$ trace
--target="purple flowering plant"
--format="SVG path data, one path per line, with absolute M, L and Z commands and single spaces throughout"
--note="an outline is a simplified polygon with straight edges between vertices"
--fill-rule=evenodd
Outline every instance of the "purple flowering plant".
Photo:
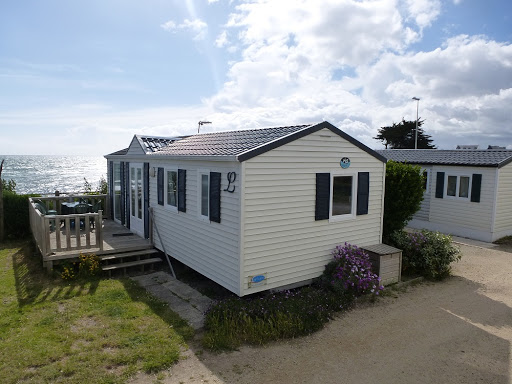
M 381 284 L 381 280 L 379 276 L 372 272 L 372 265 L 368 254 L 362 248 L 346 243 L 343 245 L 339 245 L 333 250 L 332 254 L 334 259 L 326 266 L 323 277 L 324 282 L 328 284 L 334 291 L 342 291 L 351 293 L 355 296 L 359 296 L 365 294 L 378 295 L 384 288 Z

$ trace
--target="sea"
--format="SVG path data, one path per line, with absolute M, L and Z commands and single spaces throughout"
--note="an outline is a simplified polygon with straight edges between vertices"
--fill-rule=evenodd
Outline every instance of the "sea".
M 46 195 L 55 194 L 55 190 L 62 194 L 79 193 L 83 193 L 85 189 L 85 179 L 90 183 L 93 191 L 97 189 L 101 178 L 107 179 L 107 160 L 101 156 L 79 156 L 39 155 L 0 155 L 0 161 L 4 160 L 3 170 L 0 178 L 6 180 L 14 180 L 16 184 L 16 194 L 37 194 Z

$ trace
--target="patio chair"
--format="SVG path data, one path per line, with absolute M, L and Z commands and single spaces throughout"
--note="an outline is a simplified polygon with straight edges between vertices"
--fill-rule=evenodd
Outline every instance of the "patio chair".
M 89 204 L 89 200 L 86 198 L 79 198 L 79 203 L 84 204 Z
M 89 212 L 89 206 L 88 204 L 80 203 L 81 204 L 77 204 L 74 208 L 74 213 L 77 214 L 84 214 Z M 82 229 L 85 225 L 85 217 L 83 220 L 81 217 L 80 222 L 80 228 Z M 74 219 L 72 219 L 71 222 L 71 227 L 74 227 L 75 223 Z
M 41 213 L 45 214 L 46 215 L 57 215 L 57 211 L 55 210 L 51 210 L 47 209 L 46 205 L 42 200 L 38 199 L 33 199 L 34 204 L 38 204 L 43 208 L 45 212 L 44 212 L 39 209 Z
M 35 202 L 34 205 L 37 210 L 43 215 L 55 215 L 58 213 L 55 211 L 51 210 L 47 210 L 45 205 L 38 202 Z M 53 219 L 54 220 L 50 220 L 50 231 L 53 231 L 55 227 L 55 220 Z
M 98 213 L 102 208 L 102 204 L 101 200 L 99 201 L 97 201 L 93 206 L 91 211 L 93 212 L 91 213 Z M 91 226 L 94 228 L 95 226 L 95 218 L 91 218 L 90 221 Z

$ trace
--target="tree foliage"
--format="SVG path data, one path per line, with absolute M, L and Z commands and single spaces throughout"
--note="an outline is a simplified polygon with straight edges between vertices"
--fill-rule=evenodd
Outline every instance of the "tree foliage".
M 423 187 L 424 177 L 419 166 L 390 161 L 387 162 L 386 169 L 385 192 L 383 235 L 385 242 L 389 239 L 390 234 L 398 230 L 402 230 L 420 208 L 423 197 Z
M 3 241 L 5 236 L 4 223 L 4 212 L 3 193 L 3 185 L 4 185 L 3 181 L 1 177 L 3 168 L 4 160 L 5 159 L 3 159 L 0 164 L 0 241 Z
M 84 177 L 84 193 L 93 195 L 98 194 L 107 194 L 108 192 L 108 186 L 107 182 L 103 176 L 101 176 L 96 189 L 97 190 L 93 191 L 91 183 Z
M 416 121 L 407 121 L 403 119 L 399 124 L 393 123 L 392 126 L 381 127 L 378 131 L 377 136 L 373 139 L 381 140 L 387 149 L 411 149 L 415 149 L 415 137 Z M 418 120 L 418 126 L 417 149 L 436 149 L 435 145 L 432 144 L 433 140 L 430 135 L 425 134 L 422 128 L 421 128 L 425 120 Z

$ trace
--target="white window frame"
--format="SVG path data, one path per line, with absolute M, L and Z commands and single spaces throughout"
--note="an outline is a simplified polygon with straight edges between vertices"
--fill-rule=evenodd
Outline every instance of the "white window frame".
M 209 195 L 210 183 L 210 169 L 199 169 L 197 172 L 197 208 L 198 218 L 203 221 L 208 222 L 210 221 L 209 215 L 210 207 Z M 202 176 L 205 175 L 208 177 L 208 192 L 207 190 L 208 198 L 208 215 L 203 215 L 201 211 L 202 211 Z
M 330 185 L 329 208 L 329 222 L 335 222 L 347 220 L 352 219 L 356 217 L 357 188 L 357 172 L 331 172 L 330 177 Z M 333 202 L 333 198 L 334 178 L 342 176 L 352 177 L 351 213 L 347 214 L 335 215 L 332 214 Z
M 112 174 L 113 180 L 109 181 L 112 183 L 114 192 L 113 201 L 114 207 L 114 221 L 120 224 L 123 216 L 123 214 L 121 211 L 121 203 L 123 196 L 121 192 L 123 188 L 122 184 L 123 178 L 121 166 L 121 162 L 113 162 L 113 167 Z M 116 197 L 120 198 L 119 199 L 119 211 L 116 207 Z M 119 180 L 116 179 L 116 166 L 119 170 Z M 118 184 L 119 189 L 116 188 L 116 182 L 119 181 L 119 186 Z
M 470 202 L 471 200 L 472 178 L 472 174 L 461 173 L 451 172 L 445 172 L 445 177 L 444 198 L 450 199 Z M 460 183 L 461 177 L 466 177 L 469 179 L 468 190 L 468 197 L 463 197 L 459 196 L 460 190 Z M 449 177 L 456 177 L 456 187 L 455 196 L 448 195 L 448 181 Z
M 164 168 L 164 207 L 169 210 L 172 211 L 177 212 L 178 210 L 179 190 L 178 169 L 179 168 Z M 168 172 L 176 172 L 176 206 L 171 206 L 173 205 L 168 204 Z

